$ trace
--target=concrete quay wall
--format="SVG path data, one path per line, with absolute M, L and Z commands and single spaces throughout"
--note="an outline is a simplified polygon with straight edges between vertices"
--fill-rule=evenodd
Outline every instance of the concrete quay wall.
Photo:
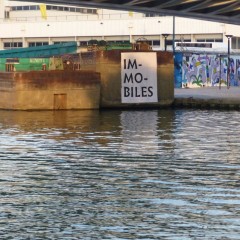
M 181 107 L 187 108 L 191 108 L 212 109 L 234 109 L 239 110 L 240 108 L 240 88 L 238 87 L 229 87 L 231 88 L 224 87 L 218 88 L 220 87 L 207 87 L 205 88 L 182 89 L 175 88 L 177 89 L 174 90 L 175 96 L 175 97 L 173 105 L 174 107 L 183 108 Z
M 122 103 L 121 98 L 121 52 L 135 52 L 132 50 L 113 50 L 109 51 L 100 51 L 96 52 L 96 71 L 101 74 L 101 87 L 100 108 L 135 108 L 162 107 L 167 107 L 171 106 L 174 100 L 174 68 L 173 57 L 172 53 L 168 52 L 156 52 L 157 58 L 157 82 L 158 102 L 154 103 Z
M 0 101 L 0 109 L 17 110 L 52 110 L 65 109 L 63 110 L 72 109 L 98 109 L 100 100 L 100 74 L 92 71 L 32 71 L 28 72 L 0 72 L 0 92 L 1 96 Z
M 139 108 L 168 107 L 172 105 L 174 100 L 174 66 L 172 53 L 168 52 L 163 52 L 127 50 L 112 50 L 108 51 L 97 51 L 93 53 L 94 59 L 90 59 L 90 64 L 81 65 L 81 70 L 62 70 L 40 71 L 16 72 L 0 72 L 0 109 L 19 110 L 30 110 L 87 109 L 110 108 Z M 140 53 L 142 61 L 146 63 L 144 72 L 150 69 L 153 75 L 149 75 L 144 79 L 142 74 L 142 83 L 154 82 L 150 92 L 148 86 L 142 85 L 137 87 L 130 85 L 129 89 L 137 95 L 136 91 L 140 89 L 142 91 L 141 102 L 134 103 L 123 101 L 122 92 L 122 67 L 121 63 L 122 59 L 122 53 L 127 53 L 131 54 L 135 52 Z M 154 89 L 154 100 L 147 99 L 147 91 L 150 96 Z M 148 64 L 153 60 L 154 64 Z

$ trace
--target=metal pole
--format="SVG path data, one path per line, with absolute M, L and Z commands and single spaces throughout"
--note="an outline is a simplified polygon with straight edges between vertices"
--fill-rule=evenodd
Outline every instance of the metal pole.
M 231 87 L 230 86 L 230 80 L 229 82 L 230 78 L 229 80 L 230 76 L 230 37 L 228 37 L 228 64 L 227 79 L 227 88 Z
M 167 50 L 167 37 L 170 35 L 166 33 L 162 34 L 163 38 L 164 37 L 165 51 Z
M 221 89 L 221 67 L 222 69 L 221 62 L 221 54 L 220 57 L 220 70 L 219 83 L 219 89 Z
M 228 57 L 230 57 L 230 37 L 228 37 Z
M 224 35 L 227 37 L 228 41 L 228 64 L 227 69 L 228 67 L 227 72 L 227 87 L 229 90 L 230 86 L 230 41 L 233 36 L 234 35 Z
M 174 56 L 175 50 L 175 16 L 173 16 L 173 38 L 172 42 L 173 54 Z

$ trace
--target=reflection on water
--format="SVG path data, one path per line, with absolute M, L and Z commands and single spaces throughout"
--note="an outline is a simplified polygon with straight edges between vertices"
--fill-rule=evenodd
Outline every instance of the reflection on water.
M 240 234 L 240 157 L 240 136 L 239 111 L 232 111 L 152 110 L 146 111 L 94 111 L 22 112 L 0 111 L 0 239 L 7 239 L 205 239 L 240 239 Z
M 129 152 L 139 155 L 146 154 L 156 154 L 158 149 L 157 121 L 158 119 L 157 111 L 153 111 L 150 115 L 147 111 L 143 111 L 133 112 L 126 111 L 121 113 L 121 123 L 122 129 L 121 133 L 123 142 L 121 146 L 122 147 L 121 152 L 123 154 L 129 154 Z

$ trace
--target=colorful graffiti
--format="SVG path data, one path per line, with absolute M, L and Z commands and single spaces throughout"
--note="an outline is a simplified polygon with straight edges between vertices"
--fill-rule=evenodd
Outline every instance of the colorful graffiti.
M 202 54 L 176 53 L 174 62 L 175 64 L 175 87 L 187 87 L 191 88 L 196 87 L 219 86 L 220 83 L 223 86 L 228 84 L 231 86 L 240 86 L 240 57 L 234 56 L 230 58 L 229 67 L 229 81 L 227 81 L 228 73 L 228 59 L 226 55 Z

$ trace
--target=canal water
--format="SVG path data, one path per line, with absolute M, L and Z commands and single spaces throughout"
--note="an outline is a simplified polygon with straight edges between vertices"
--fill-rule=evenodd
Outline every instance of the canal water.
M 31 239 L 166 239 L 176 240 L 199 239 L 240 239 L 240 111 L 192 110 L 178 110 L 121 111 L 92 111 L 26 112 L 0 111 L 0 239 L 22 240 Z

